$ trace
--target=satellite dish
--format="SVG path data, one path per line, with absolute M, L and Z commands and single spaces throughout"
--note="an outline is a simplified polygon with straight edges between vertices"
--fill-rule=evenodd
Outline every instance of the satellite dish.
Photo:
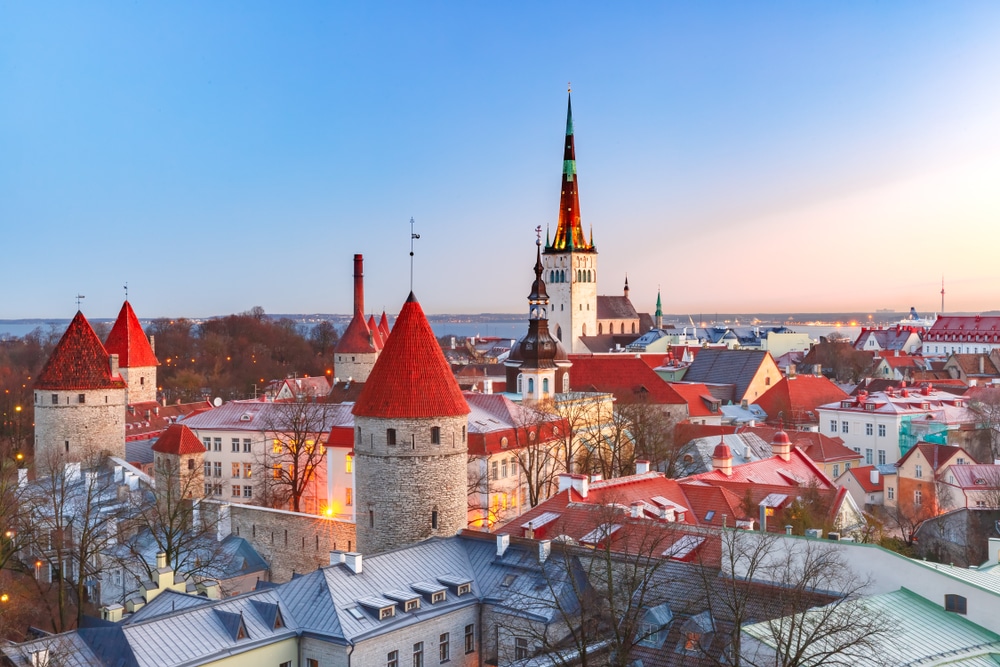
M 221 397 L 217 397 L 213 399 L 212 404 L 216 407 L 220 407 L 223 403 L 223 399 L 222 401 Z

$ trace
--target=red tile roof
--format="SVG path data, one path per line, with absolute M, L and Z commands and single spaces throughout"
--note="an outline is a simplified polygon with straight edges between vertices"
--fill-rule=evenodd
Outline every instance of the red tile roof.
M 403 306 L 387 341 L 353 409 L 353 414 L 357 416 L 388 418 L 418 418 L 468 415 L 470 410 L 455 379 L 421 307 L 412 292 Z
M 178 455 L 204 453 L 206 449 L 196 435 L 186 426 L 182 424 L 171 424 L 162 434 L 152 446 L 153 452 Z
M 144 440 L 152 438 L 163 432 L 169 425 L 181 419 L 213 409 L 212 403 L 206 400 L 185 404 L 179 403 L 163 406 L 154 401 L 133 403 L 128 406 L 125 417 L 126 441 Z
M 777 423 L 780 417 L 786 424 L 814 423 L 818 422 L 817 406 L 839 401 L 849 396 L 826 377 L 810 375 L 798 375 L 793 378 L 785 377 L 769 389 L 754 402 L 768 414 L 768 423 Z
M 158 361 L 137 317 L 128 301 L 126 300 L 105 342 L 105 348 L 109 354 L 117 354 L 119 358 L 119 366 L 125 368 L 132 368 L 158 366 Z
M 651 368 L 640 358 L 626 354 L 612 355 L 569 355 L 573 365 L 570 374 L 570 381 L 574 391 L 596 391 L 613 393 L 617 399 L 626 402 L 633 402 L 640 399 L 653 404 L 686 404 L 685 399 L 672 388 Z
M 800 449 L 792 448 L 789 461 L 785 461 L 777 456 L 732 467 L 731 475 L 726 475 L 718 469 L 686 477 L 681 481 L 686 482 L 699 481 L 726 487 L 735 492 L 737 486 L 746 485 L 754 487 L 772 486 L 783 487 L 806 487 L 815 482 L 817 488 L 821 490 L 830 489 L 834 486 L 831 480 Z
M 368 329 L 372 337 L 375 346 L 377 350 L 381 350 L 384 346 L 384 338 L 380 329 L 373 315 L 370 315 L 367 324 Z
M 879 474 L 877 483 L 872 485 L 871 478 L 871 471 L 876 469 L 873 464 L 868 466 L 864 466 L 852 468 L 848 471 L 855 479 L 864 492 L 869 493 L 883 492 L 883 476 Z
M 344 333 L 338 341 L 335 350 L 335 354 L 373 354 L 378 351 L 364 318 L 363 313 L 357 311 Z
M 800 448 L 813 462 L 821 463 L 856 460 L 861 458 L 860 454 L 845 446 L 841 438 L 833 438 L 814 431 L 787 430 L 786 433 L 791 440 L 793 446 Z M 754 433 L 766 442 L 772 442 L 774 435 L 779 429 L 775 427 L 760 426 L 741 429 L 741 433 Z
M 82 313 L 78 311 L 65 332 L 39 375 L 35 385 L 35 389 L 64 390 L 114 389 L 127 387 L 124 381 L 118 374 L 111 376 L 109 355 L 95 332 Z
M 691 383 L 675 382 L 667 385 L 680 395 L 688 405 L 688 411 L 689 417 L 700 417 L 713 416 L 717 417 L 721 415 L 721 410 L 712 411 L 709 406 L 713 404 L 721 405 L 721 401 L 713 397 L 708 387 L 700 383 Z
M 383 341 L 387 339 L 390 333 L 390 329 L 385 311 L 383 310 L 379 324 L 379 328 L 382 335 Z

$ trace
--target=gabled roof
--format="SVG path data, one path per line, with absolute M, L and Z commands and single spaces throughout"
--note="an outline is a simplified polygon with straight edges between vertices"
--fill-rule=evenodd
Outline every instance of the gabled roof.
M 954 353 L 950 355 L 945 367 L 956 366 L 967 376 L 994 377 L 1000 375 L 1000 371 L 996 366 L 991 356 L 987 354 L 964 354 Z M 980 370 L 980 363 L 982 363 L 982 370 Z
M 119 366 L 125 368 L 149 367 L 160 365 L 137 317 L 127 299 L 123 305 L 117 319 L 110 332 L 105 343 L 105 348 L 109 354 L 117 354 L 119 358 Z
M 971 462 L 976 460 L 962 448 L 957 446 L 943 445 L 921 441 L 907 451 L 897 462 L 897 466 L 901 466 L 917 451 L 919 450 L 924 459 L 928 461 L 933 471 L 937 471 L 947 464 L 953 457 L 960 453 L 964 453 Z
M 789 424 L 818 422 L 817 408 L 821 405 L 841 400 L 849 396 L 826 377 L 811 375 L 798 375 L 783 378 L 760 396 L 754 403 L 762 407 L 768 415 L 771 422 L 776 422 L 780 419 Z
M 992 495 L 1000 486 L 1000 465 L 992 464 L 966 464 L 962 465 L 953 465 L 948 468 L 955 479 L 954 484 L 966 490 L 973 491 L 990 491 Z
M 573 364 L 570 379 L 573 391 L 596 391 L 613 393 L 618 400 L 626 402 L 642 401 L 654 404 L 686 404 L 685 399 L 669 385 L 651 368 L 641 359 L 629 354 L 616 354 L 614 355 L 569 355 Z
M 685 381 L 722 384 L 735 384 L 736 396 L 740 398 L 745 395 L 751 382 L 760 368 L 768 360 L 769 352 L 759 350 L 731 350 L 723 348 L 708 348 L 700 351 L 688 369 L 684 377 Z
M 597 319 L 602 320 L 612 319 L 619 320 L 638 319 L 639 316 L 629 298 L 625 296 L 603 296 L 599 295 L 597 298 Z
M 688 405 L 688 417 L 694 417 L 721 416 L 720 409 L 712 410 L 713 405 L 721 407 L 721 401 L 712 395 L 710 389 L 702 383 L 673 382 L 667 385 L 680 395 Z
M 57 344 L 35 383 L 35 389 L 62 390 L 116 389 L 125 389 L 126 384 L 119 374 L 111 375 L 109 355 L 91 326 L 82 313 L 78 311 L 60 340 Z
M 362 312 L 357 311 L 335 347 L 335 354 L 373 354 L 378 351 L 375 345 L 373 336 L 369 330 Z
M 353 414 L 357 416 L 388 418 L 418 418 L 468 415 L 470 409 L 463 396 L 419 303 L 411 292 L 401 310 L 384 348 L 375 364 L 353 409 Z
M 161 453 L 178 455 L 204 453 L 206 450 L 199 438 L 184 424 L 177 423 L 169 425 L 153 445 L 151 450 Z
M 880 471 L 877 483 L 872 483 L 871 478 L 871 472 L 879 470 L 873 465 L 868 465 L 864 466 L 851 468 L 843 474 L 853 476 L 858 484 L 865 493 L 875 493 L 884 491 L 884 478 Z

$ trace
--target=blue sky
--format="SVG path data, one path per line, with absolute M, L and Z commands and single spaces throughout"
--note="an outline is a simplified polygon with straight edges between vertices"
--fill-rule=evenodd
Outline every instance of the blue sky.
M 259 305 L 269 312 L 349 312 L 352 254 L 365 253 L 368 309 L 396 312 L 408 293 L 409 218 L 417 222 L 416 294 L 429 312 L 517 312 L 525 309 L 533 261 L 533 228 L 556 223 L 567 80 L 572 82 L 582 214 L 599 247 L 599 291 L 618 294 L 627 271 L 636 307 L 651 311 L 660 285 L 666 310 L 675 313 L 902 309 L 936 310 L 943 273 L 949 310 L 997 309 L 995 249 L 1000 236 L 1000 2 L 332 3 L 29 3 L 0 0 L 0 243 L 5 280 L 0 317 L 69 317 L 81 292 L 88 316 L 114 317 L 126 283 L 140 317 L 227 314 Z

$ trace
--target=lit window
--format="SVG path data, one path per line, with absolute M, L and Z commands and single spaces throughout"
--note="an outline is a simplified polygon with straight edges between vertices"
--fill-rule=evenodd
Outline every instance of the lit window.
M 282 454 L 282 445 L 280 439 L 274 439 L 272 445 L 272 452 L 275 454 Z
M 348 506 L 352 506 L 353 502 L 353 491 L 351 487 L 347 487 L 345 490 L 345 504 Z
M 252 475 L 252 463 L 243 463 L 243 477 L 249 479 Z
M 353 458 L 349 453 L 345 459 L 345 472 L 349 474 L 353 472 Z
M 240 463 L 232 463 L 232 478 L 239 478 L 241 475 L 241 467 Z

